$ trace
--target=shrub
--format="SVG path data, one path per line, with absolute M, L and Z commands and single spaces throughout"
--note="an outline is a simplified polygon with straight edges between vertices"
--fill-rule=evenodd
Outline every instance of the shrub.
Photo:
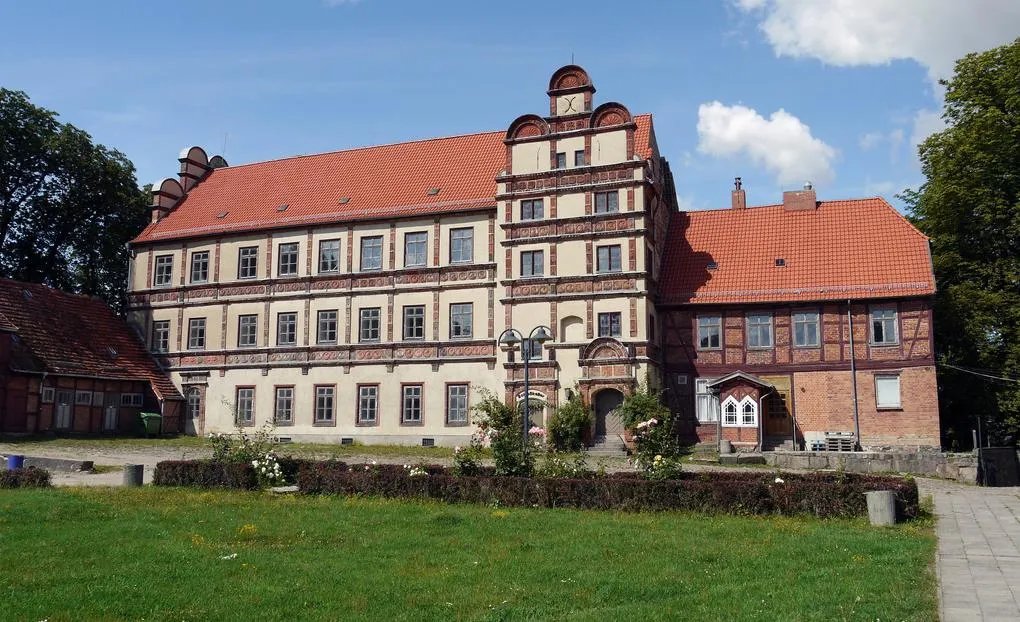
M 662 401 L 659 392 L 648 389 L 646 385 L 642 384 L 634 391 L 626 396 L 617 411 L 626 429 L 632 429 L 640 422 L 649 420 L 654 418 L 663 423 L 671 418 L 671 411 Z
M 492 393 L 486 390 L 481 391 L 482 400 L 474 407 L 477 414 L 476 420 L 483 443 L 492 449 L 497 475 L 528 477 L 533 473 L 535 459 L 530 437 L 526 442 L 523 433 L 523 418 L 520 410 L 506 404 Z
M 546 454 L 544 459 L 535 473 L 540 477 L 551 478 L 564 478 L 587 479 L 606 476 L 604 466 L 597 471 L 590 469 L 587 464 L 584 453 L 578 453 L 570 457 L 551 451 Z
M 19 468 L 11 470 L 4 470 L 0 471 L 0 489 L 31 488 L 47 488 L 51 486 L 51 476 L 48 471 L 34 467 L 27 468 Z
M 515 507 L 569 507 L 581 509 L 640 511 L 673 510 L 744 515 L 807 515 L 845 518 L 867 515 L 864 493 L 873 490 L 894 490 L 899 512 L 903 518 L 915 518 L 918 513 L 918 493 L 915 481 L 893 477 L 850 474 L 838 479 L 834 474 L 784 475 L 757 473 L 684 473 L 677 479 L 649 480 L 631 472 L 596 479 L 497 477 L 486 475 L 456 477 L 443 467 L 427 466 L 428 477 L 412 476 L 399 465 L 350 465 L 334 462 L 324 462 L 302 471 L 298 478 L 299 489 L 307 494 L 375 495 L 400 498 L 424 498 L 450 502 L 464 502 Z
M 465 447 L 458 446 L 454 448 L 453 465 L 453 474 L 470 476 L 479 474 L 482 467 L 482 458 L 484 450 L 480 434 L 475 432 L 472 436 L 469 446 Z
M 556 409 L 550 419 L 549 424 L 550 440 L 553 447 L 559 451 L 580 451 L 583 447 L 583 441 L 585 432 L 591 424 L 591 415 L 590 410 L 583 402 L 578 393 L 573 393 L 565 403 Z
M 153 484 L 159 486 L 178 486 L 212 488 L 230 488 L 250 490 L 258 488 L 259 484 L 256 472 L 250 463 L 226 462 L 211 460 L 190 460 L 186 461 L 164 461 L 157 464 L 154 475 Z

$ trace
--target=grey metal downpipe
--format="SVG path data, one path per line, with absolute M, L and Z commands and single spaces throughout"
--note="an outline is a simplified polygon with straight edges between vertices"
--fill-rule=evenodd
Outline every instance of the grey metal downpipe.
M 854 423 L 855 443 L 857 447 L 861 447 L 857 385 L 856 374 L 856 366 L 853 325 L 852 320 L 852 308 L 851 301 L 849 298 L 847 302 L 848 308 L 847 313 L 849 330 L 851 362 L 850 360 L 853 401 L 853 415 Z

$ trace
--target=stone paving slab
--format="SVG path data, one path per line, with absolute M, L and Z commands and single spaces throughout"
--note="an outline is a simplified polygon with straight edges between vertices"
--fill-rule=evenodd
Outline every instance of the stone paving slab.
M 922 494 L 934 495 L 938 542 L 937 571 L 939 582 L 940 616 L 943 622 L 1020 620 L 1020 488 L 982 488 L 926 479 L 922 484 Z

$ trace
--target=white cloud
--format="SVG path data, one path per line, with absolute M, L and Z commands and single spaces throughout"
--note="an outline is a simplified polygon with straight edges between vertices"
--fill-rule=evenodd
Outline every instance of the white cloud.
M 910 144 L 916 148 L 916 147 L 929 136 L 945 128 L 945 123 L 941 117 L 941 112 L 934 110 L 922 109 L 916 113 L 913 119 L 913 128 L 910 140 Z
M 700 105 L 697 129 L 699 137 L 698 151 L 712 156 L 728 158 L 743 156 L 774 174 L 780 184 L 797 184 L 808 180 L 821 183 L 829 182 L 836 177 L 832 165 L 837 155 L 836 150 L 811 134 L 810 128 L 796 117 L 781 109 L 773 113 L 766 119 L 751 108 L 740 105 L 730 106 L 716 101 Z
M 760 17 L 759 25 L 777 55 L 814 58 L 834 66 L 878 65 L 897 60 L 913 60 L 925 68 L 933 80 L 951 75 L 955 60 L 967 53 L 983 50 L 1013 41 L 1020 32 L 1020 3 L 1015 0 L 735 0 L 736 6 L 744 12 L 756 12 Z
M 882 142 L 885 138 L 884 134 L 880 132 L 870 132 L 860 137 L 859 142 L 861 149 L 865 151 L 868 151 L 872 149 Z

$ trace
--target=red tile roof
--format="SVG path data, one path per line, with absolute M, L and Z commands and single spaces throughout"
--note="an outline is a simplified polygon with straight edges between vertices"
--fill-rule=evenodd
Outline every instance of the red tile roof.
M 16 340 L 13 345 L 11 367 L 16 370 L 64 375 L 148 381 L 159 398 L 166 399 L 183 399 L 169 377 L 158 365 L 133 330 L 101 300 L 67 293 L 46 286 L 0 279 L 0 316 L 17 325 Z
M 836 300 L 933 295 L 935 286 L 927 238 L 881 197 L 853 200 L 822 201 L 816 210 L 788 211 L 780 204 L 753 208 L 682 212 L 672 216 L 661 284 L 661 303 L 709 304 Z M 784 259 L 785 267 L 776 267 L 776 259 Z M 717 262 L 717 268 L 709 270 L 708 262 Z
M 455 211 L 490 208 L 495 205 L 496 178 L 505 165 L 505 131 L 501 131 L 354 149 L 213 169 L 166 218 L 147 227 L 133 242 L 140 243 L 233 232 L 412 215 L 431 215 Z M 651 115 L 636 116 L 635 149 L 645 159 L 652 156 Z M 431 188 L 439 188 L 437 196 L 428 194 Z M 285 211 L 277 211 L 283 204 L 289 205 Z
M 17 332 L 17 326 L 13 324 L 10 320 L 1 313 L 0 314 L 0 331 L 13 332 Z

